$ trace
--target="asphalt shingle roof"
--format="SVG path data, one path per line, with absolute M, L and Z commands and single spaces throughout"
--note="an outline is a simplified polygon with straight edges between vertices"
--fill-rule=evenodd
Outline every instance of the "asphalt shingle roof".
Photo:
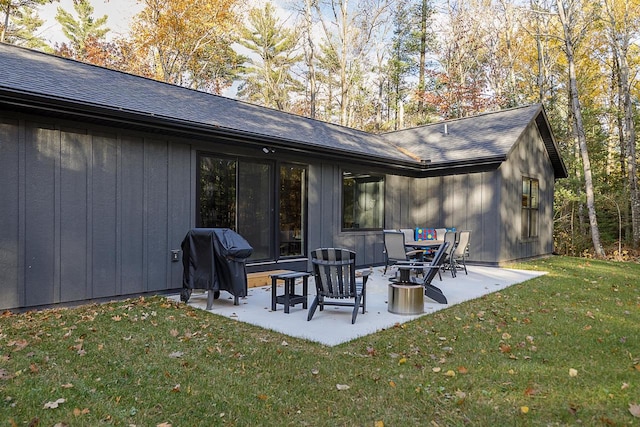
M 528 124 L 541 112 L 539 104 L 523 107 L 438 123 L 389 133 L 383 135 L 387 141 L 405 150 L 414 154 L 421 159 L 428 160 L 432 163 L 444 163 L 465 161 L 471 158 L 483 159 L 506 156 Z
M 443 123 L 378 135 L 250 104 L 236 100 L 193 90 L 32 50 L 0 44 L 0 101 L 23 99 L 40 103 L 60 103 L 129 117 L 131 121 L 162 120 L 169 125 L 190 126 L 210 132 L 225 132 L 284 142 L 298 147 L 361 156 L 365 159 L 376 159 L 389 165 L 412 165 L 418 170 L 428 161 L 432 163 L 461 162 L 473 162 L 487 158 L 506 155 L 520 134 L 542 109 L 537 105 L 447 122 L 448 135 L 443 135 Z

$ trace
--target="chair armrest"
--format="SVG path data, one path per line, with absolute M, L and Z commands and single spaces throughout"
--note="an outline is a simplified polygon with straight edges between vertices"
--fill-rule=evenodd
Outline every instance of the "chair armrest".
M 422 249 L 416 249 L 414 250 L 406 251 L 406 255 L 408 256 L 413 255 L 417 255 L 422 253 L 425 251 Z
M 371 271 L 367 270 L 366 270 L 362 272 L 361 271 L 361 275 L 356 277 L 356 281 L 361 278 L 362 280 L 362 288 L 364 289 L 366 288 L 366 284 L 370 274 L 371 274 Z

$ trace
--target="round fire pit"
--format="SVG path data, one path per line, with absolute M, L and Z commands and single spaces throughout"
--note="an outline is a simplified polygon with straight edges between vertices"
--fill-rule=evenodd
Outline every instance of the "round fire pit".
M 397 282 L 399 283 L 390 283 L 388 286 L 388 311 L 395 314 L 406 315 L 424 314 L 424 288 L 420 285 L 403 283 Z

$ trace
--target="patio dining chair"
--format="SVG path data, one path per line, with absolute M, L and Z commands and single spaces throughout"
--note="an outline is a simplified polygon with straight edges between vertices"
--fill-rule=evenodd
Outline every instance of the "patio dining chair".
M 456 277 L 456 271 L 455 264 L 453 260 L 453 254 L 456 248 L 457 234 L 455 231 L 446 231 L 444 234 L 444 242 L 449 244 L 445 253 L 445 258 L 441 270 L 447 269 L 451 270 L 452 277 Z
M 344 306 L 353 306 L 351 324 L 355 323 L 359 308 L 362 308 L 363 315 L 366 309 L 366 285 L 370 271 L 363 272 L 361 278 L 356 278 L 355 252 L 340 248 L 319 248 L 311 251 L 311 258 L 316 288 L 316 296 L 309 309 L 307 321 L 311 320 L 318 306 L 322 312 L 325 305 Z
M 413 249 L 407 250 L 405 244 L 406 242 L 404 233 L 400 231 L 393 231 L 385 230 L 383 233 L 385 252 L 385 263 L 384 274 L 386 274 L 387 270 L 390 265 L 394 265 L 397 261 L 421 260 L 423 250 L 419 249 Z
M 469 255 L 470 233 L 471 232 L 468 230 L 458 232 L 458 242 L 452 254 L 452 267 L 454 270 L 459 269 L 464 269 L 466 275 L 468 274 L 466 264 L 466 260 Z

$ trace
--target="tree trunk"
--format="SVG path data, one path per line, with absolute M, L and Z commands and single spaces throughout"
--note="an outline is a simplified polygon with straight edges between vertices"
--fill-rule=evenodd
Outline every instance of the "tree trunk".
M 584 172 L 585 190 L 587 201 L 587 206 L 592 240 L 596 257 L 603 258 L 605 253 L 601 243 L 597 219 L 591 165 L 587 147 L 587 142 L 582 119 L 580 101 L 579 102 L 574 56 L 574 44 L 571 30 L 573 23 L 568 21 L 565 8 L 561 0 L 557 0 L 558 10 L 563 29 L 566 53 L 569 71 L 569 90 L 571 103 L 571 107 L 574 119 L 574 132 L 577 138 L 581 153 Z
M 306 57 L 309 76 L 308 78 L 309 90 L 309 118 L 316 119 L 316 84 L 315 61 L 315 51 L 312 33 L 312 15 L 311 8 L 313 0 L 305 0 L 305 27 L 307 42 L 307 47 L 308 51 Z
M 637 164 L 636 157 L 636 145 L 635 128 L 633 118 L 633 106 L 630 93 L 631 89 L 629 82 L 629 66 L 626 57 L 626 50 L 619 53 L 620 75 L 621 85 L 624 92 L 623 110 L 624 108 L 624 121 L 627 161 L 627 172 L 631 209 L 632 237 L 633 247 L 637 248 L 640 242 L 640 200 L 638 192 Z
M 419 66 L 418 89 L 419 93 L 417 109 L 418 111 L 418 115 L 421 116 L 424 110 L 424 99 L 423 95 L 425 90 L 425 76 L 426 58 L 427 42 L 426 27 L 428 15 L 428 0 L 422 0 L 420 28 L 421 28 L 420 39 Z
M 4 43 L 9 23 L 9 21 L 11 10 L 11 2 L 9 2 L 6 6 L 6 8 L 4 24 L 1 35 L 0 36 L 0 43 Z

